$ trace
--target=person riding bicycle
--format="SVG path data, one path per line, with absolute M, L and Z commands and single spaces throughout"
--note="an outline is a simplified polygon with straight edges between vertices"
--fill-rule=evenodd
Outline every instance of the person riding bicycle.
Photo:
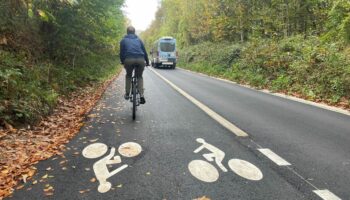
M 135 29 L 132 25 L 127 28 L 127 35 L 121 40 L 120 45 L 120 59 L 122 64 L 123 64 L 126 71 L 125 86 L 125 93 L 124 97 L 127 101 L 130 97 L 132 73 L 135 68 L 135 75 L 138 79 L 138 89 L 140 93 L 140 103 L 145 104 L 144 92 L 143 83 L 143 77 L 142 77 L 146 61 L 146 66 L 149 66 L 149 62 L 148 55 L 146 51 L 143 43 L 135 33 Z

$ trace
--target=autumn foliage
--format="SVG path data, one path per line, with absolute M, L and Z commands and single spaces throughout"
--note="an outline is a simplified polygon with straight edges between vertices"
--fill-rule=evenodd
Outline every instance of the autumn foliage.
M 11 127 L 7 130 L 0 130 L 0 199 L 9 195 L 16 189 L 19 189 L 23 186 L 17 186 L 18 184 L 23 183 L 30 179 L 35 174 L 36 169 L 33 165 L 54 155 L 61 155 L 65 149 L 65 145 L 73 137 L 77 134 L 84 123 L 85 114 L 89 112 L 99 99 L 107 87 L 114 79 L 115 77 L 96 87 L 89 87 L 74 93 L 68 99 L 64 98 L 59 100 L 58 107 L 54 110 L 53 114 L 42 120 L 37 126 L 19 129 L 15 129 Z

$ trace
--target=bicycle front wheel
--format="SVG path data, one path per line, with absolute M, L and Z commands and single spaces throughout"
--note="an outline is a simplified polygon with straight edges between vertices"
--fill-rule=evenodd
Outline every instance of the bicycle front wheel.
M 259 168 L 253 164 L 247 161 L 238 159 L 232 159 L 230 160 L 229 160 L 228 164 L 231 170 L 238 175 L 246 179 L 254 181 L 258 181 L 262 179 L 263 178 L 263 174 Z

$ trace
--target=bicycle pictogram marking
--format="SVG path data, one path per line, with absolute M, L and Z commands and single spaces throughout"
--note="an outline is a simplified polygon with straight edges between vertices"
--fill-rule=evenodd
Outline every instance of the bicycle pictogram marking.
M 98 190 L 101 193 L 105 193 L 109 191 L 112 187 L 111 183 L 106 180 L 115 175 L 128 167 L 129 165 L 125 164 L 112 171 L 109 170 L 107 165 L 113 165 L 122 163 L 121 157 L 115 154 L 116 148 L 112 147 L 109 154 L 97 161 L 93 165 L 93 170 L 97 179 L 99 183 Z M 95 143 L 91 144 L 84 148 L 82 153 L 85 158 L 93 159 L 100 158 L 108 152 L 108 146 L 102 143 Z M 125 157 L 131 158 L 137 156 L 141 153 L 142 147 L 138 144 L 133 142 L 129 142 L 121 145 L 118 149 L 119 154 Z
M 208 143 L 202 138 L 197 138 L 196 141 L 202 145 L 195 150 L 194 149 L 194 153 L 198 153 L 204 149 L 206 149 L 211 152 L 202 155 L 206 160 L 193 160 L 188 164 L 188 168 L 191 174 L 196 178 L 201 181 L 211 183 L 217 181 L 219 178 L 219 172 L 215 166 L 210 162 L 214 162 L 223 172 L 228 172 L 227 168 L 222 164 L 225 157 L 225 152 L 214 146 Z M 262 179 L 263 175 L 260 169 L 251 163 L 247 161 L 239 159 L 231 159 L 228 161 L 228 165 L 231 170 L 238 175 L 246 179 L 253 181 L 258 181 Z

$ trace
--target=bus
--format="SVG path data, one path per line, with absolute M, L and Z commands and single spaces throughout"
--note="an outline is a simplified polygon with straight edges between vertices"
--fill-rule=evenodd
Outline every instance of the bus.
M 154 44 L 151 51 L 150 50 L 151 58 L 151 63 L 153 67 L 158 68 L 168 68 L 175 69 L 178 55 L 176 47 L 176 41 L 177 40 L 172 37 L 162 37 L 154 43 Z

